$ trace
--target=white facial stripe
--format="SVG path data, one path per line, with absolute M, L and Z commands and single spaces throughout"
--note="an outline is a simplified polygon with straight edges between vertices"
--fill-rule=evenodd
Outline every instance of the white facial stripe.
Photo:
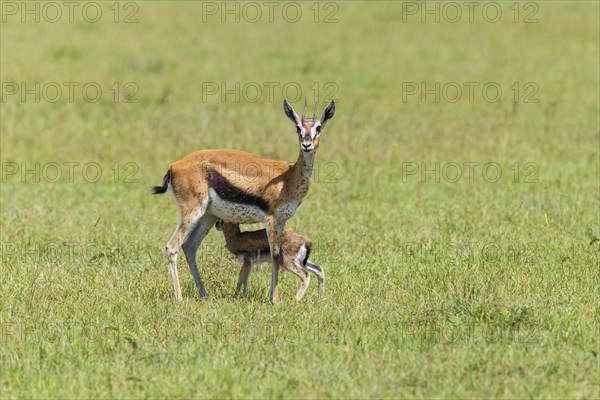
M 313 125 L 311 129 L 311 136 L 313 139 L 320 135 L 321 134 L 317 131 L 317 127 L 322 126 L 318 123 L 314 125 Z

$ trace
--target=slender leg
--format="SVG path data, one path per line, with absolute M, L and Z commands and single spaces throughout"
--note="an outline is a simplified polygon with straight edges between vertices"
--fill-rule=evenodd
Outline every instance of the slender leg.
M 182 243 L 187 237 L 188 233 L 188 229 L 190 222 L 182 220 L 167 244 L 166 251 L 171 276 L 174 289 L 174 293 L 176 300 L 180 301 L 182 300 L 182 296 L 179 282 L 177 264 L 177 256 Z
M 168 243 L 165 249 L 166 251 L 169 267 L 170 275 L 171 275 L 174 292 L 174 295 L 177 301 L 182 301 L 182 296 L 179 282 L 177 266 L 177 257 L 180 245 L 180 237 L 185 229 L 180 230 L 181 223 L 176 229 L 174 233 Z
M 284 256 L 284 268 L 298 276 L 301 281 L 301 285 L 296 295 L 296 300 L 299 301 L 304 295 L 309 285 L 310 281 L 310 273 L 305 269 L 294 259 L 293 261 Z
M 184 253 L 196 285 L 199 291 L 199 295 L 206 298 L 207 294 L 203 282 L 198 269 L 196 258 L 197 251 L 201 243 L 216 222 L 217 218 L 210 214 L 204 214 L 197 222 L 193 230 L 183 245 Z
M 243 284 L 244 284 L 245 287 L 244 292 L 247 296 L 247 280 L 249 265 L 250 263 L 248 257 L 244 257 L 243 265 L 242 266 L 240 271 L 236 289 L 235 294 L 237 296 Z
M 244 287 L 244 296 L 248 297 L 248 282 L 249 278 L 252 268 L 252 262 L 249 262 L 246 275 L 245 274 Z
M 272 275 L 270 293 L 270 299 L 272 303 L 276 303 L 279 301 L 278 286 L 278 278 L 281 256 L 280 252 L 279 237 L 277 234 L 276 223 L 275 217 L 271 215 L 266 217 L 266 228 L 272 260 Z
M 306 273 L 305 277 L 299 277 L 301 280 L 301 285 L 295 297 L 297 301 L 301 300 L 301 299 L 304 295 L 307 289 L 310 282 L 310 274 Z
M 318 264 L 314 263 L 309 260 L 308 260 L 306 264 L 306 269 L 316 275 L 318 280 L 318 291 L 320 297 L 324 294 L 324 285 L 325 277 L 323 268 Z
M 286 221 L 284 220 L 285 221 L 278 220 L 276 226 L 277 232 L 277 236 L 280 238 L 284 230 Z
M 190 235 L 194 230 L 199 220 L 201 219 L 205 212 L 208 204 L 208 199 L 205 199 L 203 203 L 197 208 L 193 208 L 185 210 L 181 209 L 181 220 L 176 230 L 167 244 L 166 249 L 167 256 L 174 289 L 175 299 L 181 302 L 182 298 L 178 275 L 177 262 L 178 253 L 181 247 L 187 240 Z
M 288 221 L 284 220 L 278 220 L 276 224 L 278 243 L 282 246 L 281 240 L 282 234 L 285 228 L 285 223 Z M 279 261 L 280 265 L 283 264 L 283 250 L 280 252 L 280 256 Z

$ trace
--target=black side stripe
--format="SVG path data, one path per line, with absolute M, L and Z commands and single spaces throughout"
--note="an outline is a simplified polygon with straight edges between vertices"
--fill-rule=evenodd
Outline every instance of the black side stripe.
M 242 204 L 254 205 L 265 211 L 269 209 L 267 202 L 263 199 L 257 196 L 251 194 L 235 186 L 219 173 L 214 170 L 208 170 L 208 181 L 209 187 L 216 191 L 218 196 L 225 200 Z

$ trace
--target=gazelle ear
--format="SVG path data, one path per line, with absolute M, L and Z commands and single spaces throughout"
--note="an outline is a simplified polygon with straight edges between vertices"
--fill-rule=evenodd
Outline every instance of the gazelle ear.
M 332 100 L 328 106 L 327 106 L 322 115 L 320 119 L 321 126 L 325 127 L 325 125 L 329 120 L 333 118 L 336 109 L 334 101 Z
M 299 117 L 292 107 L 285 98 L 284 100 L 283 105 L 285 115 L 297 126 L 301 125 L 301 122 Z

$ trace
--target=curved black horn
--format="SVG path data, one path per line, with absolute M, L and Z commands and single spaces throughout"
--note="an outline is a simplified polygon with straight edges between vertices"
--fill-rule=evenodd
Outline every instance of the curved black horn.
M 302 120 L 306 119 L 305 118 L 305 115 L 307 107 L 307 99 L 305 96 L 305 103 L 303 112 L 302 116 Z

